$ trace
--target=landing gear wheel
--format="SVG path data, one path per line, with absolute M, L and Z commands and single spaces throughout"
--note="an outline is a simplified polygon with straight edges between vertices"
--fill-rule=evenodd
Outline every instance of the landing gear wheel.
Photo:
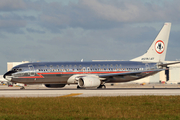
M 86 89 L 84 88 L 83 88 L 78 85 L 77 88 L 78 89 Z
M 19 88 L 22 90 L 25 89 L 24 85 L 23 87 Z
M 102 88 L 106 89 L 106 86 L 104 85 L 103 84 Z
M 105 90 L 106 86 L 105 85 L 101 85 L 96 89 L 100 89 L 104 88 Z
M 78 84 L 77 89 L 81 89 L 81 88 Z

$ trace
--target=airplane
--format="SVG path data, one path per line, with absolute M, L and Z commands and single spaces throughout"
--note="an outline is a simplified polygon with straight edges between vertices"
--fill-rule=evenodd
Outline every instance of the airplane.
M 35 62 L 22 64 L 14 67 L 9 71 L 2 76 L 9 81 L 14 83 L 33 84 L 43 84 L 49 88 L 61 88 L 68 84 L 76 84 L 78 88 L 106 88 L 105 83 L 116 83 L 127 82 L 136 80 L 153 75 L 163 70 L 166 70 L 167 65 L 180 63 L 179 62 L 169 63 L 168 64 L 164 63 L 166 54 L 169 37 L 171 27 L 171 23 L 166 22 L 163 27 L 146 53 L 139 57 L 133 59 L 129 61 L 91 61 L 69 62 Z M 24 87 L 20 88 L 24 90 Z

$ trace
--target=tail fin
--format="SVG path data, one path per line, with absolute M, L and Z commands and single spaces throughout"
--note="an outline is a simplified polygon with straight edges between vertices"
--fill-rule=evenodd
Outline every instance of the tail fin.
M 139 61 L 143 62 L 141 61 L 150 62 L 161 62 L 165 61 L 166 54 L 168 43 L 171 26 L 171 23 L 165 23 L 163 27 L 152 44 L 148 50 L 145 54 L 139 57 L 133 59 L 130 61 Z

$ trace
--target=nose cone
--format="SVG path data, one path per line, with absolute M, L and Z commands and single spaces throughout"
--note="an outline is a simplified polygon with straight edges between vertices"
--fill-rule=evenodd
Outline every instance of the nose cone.
M 3 78 L 9 81 L 11 81 L 12 77 L 12 74 L 15 72 L 13 71 L 9 71 L 3 75 Z

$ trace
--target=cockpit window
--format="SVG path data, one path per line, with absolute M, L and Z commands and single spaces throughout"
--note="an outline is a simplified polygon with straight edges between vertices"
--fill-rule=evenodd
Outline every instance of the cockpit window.
M 13 68 L 12 71 L 18 71 L 16 72 L 21 71 L 23 70 L 20 68 Z

